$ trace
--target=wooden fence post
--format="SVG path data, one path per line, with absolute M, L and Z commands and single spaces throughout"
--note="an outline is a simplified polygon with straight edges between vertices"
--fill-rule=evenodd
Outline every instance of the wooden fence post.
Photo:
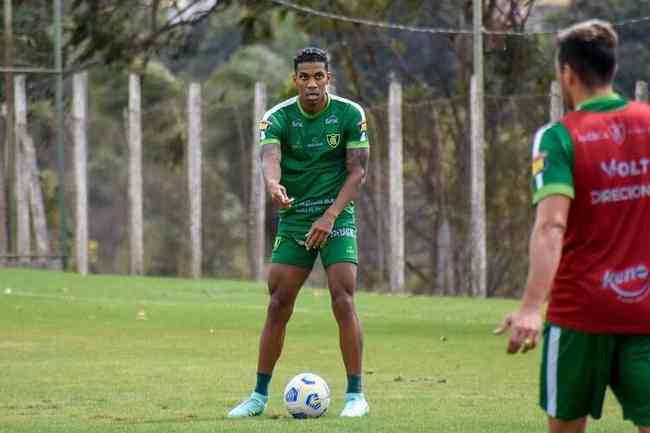
M 481 91 L 476 75 L 471 80 L 471 170 L 471 265 L 472 291 L 474 296 L 483 298 L 487 297 L 487 266 L 486 231 L 485 174 L 485 158 L 484 109 L 479 92 Z
M 403 138 L 402 115 L 402 86 L 394 76 L 390 82 L 389 95 L 389 120 L 388 183 L 388 221 L 389 241 L 390 245 L 388 249 L 389 263 L 389 280 L 391 291 L 401 293 L 405 290 L 404 206 L 403 183 Z
M 33 140 L 30 134 L 25 130 L 20 140 L 22 142 L 23 154 L 26 172 L 25 174 L 28 184 L 29 196 L 37 250 L 37 254 L 43 257 L 42 262 L 46 262 L 45 256 L 49 256 L 50 252 L 49 237 L 44 203 L 38 168 L 35 148 Z
M 636 86 L 635 93 L 635 97 L 637 101 L 648 103 L 648 83 L 643 81 L 637 81 Z
M 75 218 L 75 243 L 77 272 L 83 275 L 88 275 L 88 226 L 88 196 L 87 173 L 87 106 L 88 72 L 82 72 L 74 75 L 73 80 L 73 129 L 74 151 L 74 165 L 76 205 Z
M 254 118 L 253 127 L 253 136 L 251 158 L 251 181 L 248 228 L 249 250 L 249 257 L 251 269 L 251 277 L 255 280 L 262 280 L 264 276 L 265 236 L 265 210 L 266 194 L 264 182 L 261 169 L 259 138 L 259 123 L 263 116 L 266 109 L 267 92 L 265 83 L 258 82 L 255 86 Z
M 202 265 L 202 154 L 202 145 L 201 141 L 202 133 L 201 86 L 197 83 L 191 83 L 189 88 L 188 101 L 188 138 L 187 167 L 189 203 L 190 258 L 191 262 L 190 269 L 191 277 L 197 279 L 201 277 Z
M 129 102 L 128 125 L 129 169 L 129 187 L 128 191 L 129 221 L 129 241 L 130 273 L 134 275 L 142 275 L 144 270 L 143 225 L 142 170 L 142 141 L 141 108 L 141 84 L 139 75 L 131 73 L 129 77 Z
M 14 77 L 15 105 L 15 141 L 16 145 L 15 152 L 15 187 L 16 205 L 17 255 L 20 256 L 19 263 L 25 264 L 28 263 L 31 252 L 30 246 L 31 242 L 29 203 L 29 179 L 27 175 L 27 167 L 21 139 L 27 131 L 27 104 L 25 75 L 18 75 Z
M 556 80 L 551 83 L 550 106 L 550 118 L 551 122 L 557 122 L 561 119 L 564 114 L 564 107 L 563 98 L 560 86 Z

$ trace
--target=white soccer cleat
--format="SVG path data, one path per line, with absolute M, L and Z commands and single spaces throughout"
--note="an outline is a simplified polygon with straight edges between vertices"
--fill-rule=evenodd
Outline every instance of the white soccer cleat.
M 340 415 L 342 417 L 360 417 L 367 416 L 369 412 L 369 406 L 367 402 L 363 393 L 347 393 L 346 396 L 346 403 Z
M 258 416 L 264 413 L 268 399 L 267 397 L 255 392 L 253 392 L 250 398 L 245 401 L 241 403 L 229 412 L 228 418 L 240 418 Z

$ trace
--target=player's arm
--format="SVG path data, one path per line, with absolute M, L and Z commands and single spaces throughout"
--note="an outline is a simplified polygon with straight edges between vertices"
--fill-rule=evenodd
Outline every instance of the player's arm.
M 267 114 L 260 123 L 260 140 L 261 150 L 260 155 L 262 166 L 262 171 L 266 186 L 273 202 L 283 208 L 290 207 L 292 201 L 288 196 L 285 187 L 280 184 L 281 178 L 281 163 L 282 157 L 281 150 L 282 128 L 283 123 L 281 118 Z
M 349 203 L 355 199 L 362 185 L 365 181 L 369 156 L 369 150 L 366 146 L 365 148 L 355 148 L 346 150 L 346 159 L 347 177 L 335 201 L 313 225 L 307 236 L 306 245 L 309 250 L 314 247 L 318 248 L 324 244 L 332 230 L 337 217 Z
M 263 176 L 269 193 L 273 202 L 283 208 L 290 207 L 293 200 L 287 196 L 286 188 L 280 184 L 281 176 L 281 146 L 279 142 L 269 142 L 262 145 L 261 154 Z
M 528 275 L 520 308 L 514 313 L 509 315 L 497 330 L 497 334 L 510 328 L 512 332 L 507 349 L 509 353 L 526 352 L 536 347 L 539 340 L 542 326 L 542 309 L 553 282 L 561 259 L 563 242 L 571 201 L 575 196 L 572 171 L 573 161 L 573 154 L 570 136 L 562 124 L 556 124 L 541 129 L 536 136 L 534 146 L 532 171 L 533 203 L 537 205 L 535 223 L 531 234 L 529 248 L 530 262 Z
M 510 327 L 512 331 L 507 350 L 510 353 L 525 352 L 532 349 L 538 344 L 542 323 L 542 309 L 552 284 L 559 265 L 562 253 L 563 240 L 571 201 L 568 197 L 561 195 L 552 195 L 542 200 L 537 207 L 535 223 L 531 235 L 529 247 L 529 258 L 530 262 L 527 280 L 520 308 L 514 313 L 508 316 L 496 332 L 501 332 Z

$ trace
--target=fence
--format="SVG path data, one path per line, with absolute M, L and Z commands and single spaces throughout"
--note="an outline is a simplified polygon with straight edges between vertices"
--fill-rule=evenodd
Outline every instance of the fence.
M 67 142 L 74 146 L 67 162 L 66 193 L 74 242 L 72 267 L 82 274 L 92 272 L 262 278 L 275 228 L 275 210 L 267 203 L 259 168 L 256 123 L 267 105 L 265 86 L 259 82 L 246 106 L 224 106 L 215 101 L 215 90 L 193 83 L 173 87 L 172 95 L 160 91 L 164 84 L 132 74 L 115 77 L 106 86 L 123 89 L 119 92 L 89 94 L 89 80 L 104 81 L 106 72 L 77 74 L 65 83 L 73 102 L 67 118 Z M 403 98 L 400 83 L 391 81 L 387 102 L 367 108 L 372 147 L 368 182 L 357 202 L 360 225 L 360 274 L 363 286 L 399 292 L 408 291 L 447 294 L 477 294 L 473 258 L 479 249 L 472 235 L 472 220 L 484 221 L 485 230 L 481 242 L 485 242 L 486 293 L 493 295 L 513 293 L 526 274 L 526 241 L 533 215 L 529 203 L 529 141 L 537 127 L 561 115 L 562 103 L 556 84 L 548 95 L 486 98 L 486 139 L 484 180 L 478 182 L 485 191 L 484 215 L 472 212 L 472 149 L 476 149 L 465 132 L 472 119 L 471 96 L 437 100 Z M 55 156 L 52 144 L 53 118 L 45 107 L 27 107 L 28 84 L 23 76 L 15 77 L 16 134 L 20 147 L 16 184 L 18 257 L 24 262 L 31 256 L 47 257 L 54 248 L 57 216 L 51 197 Z M 636 99 L 647 100 L 647 84 L 638 82 Z M 323 284 L 322 273 L 316 273 L 313 284 Z M 122 116 L 106 116 L 107 106 Z

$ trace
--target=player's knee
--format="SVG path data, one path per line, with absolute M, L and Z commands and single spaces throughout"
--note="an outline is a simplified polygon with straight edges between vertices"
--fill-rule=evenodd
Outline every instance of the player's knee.
M 269 319 L 284 322 L 288 321 L 293 311 L 293 302 L 285 297 L 272 295 L 269 303 L 268 310 Z
M 354 314 L 354 301 L 353 296 L 348 293 L 344 291 L 341 291 L 332 296 L 332 308 L 336 316 L 346 316 Z

